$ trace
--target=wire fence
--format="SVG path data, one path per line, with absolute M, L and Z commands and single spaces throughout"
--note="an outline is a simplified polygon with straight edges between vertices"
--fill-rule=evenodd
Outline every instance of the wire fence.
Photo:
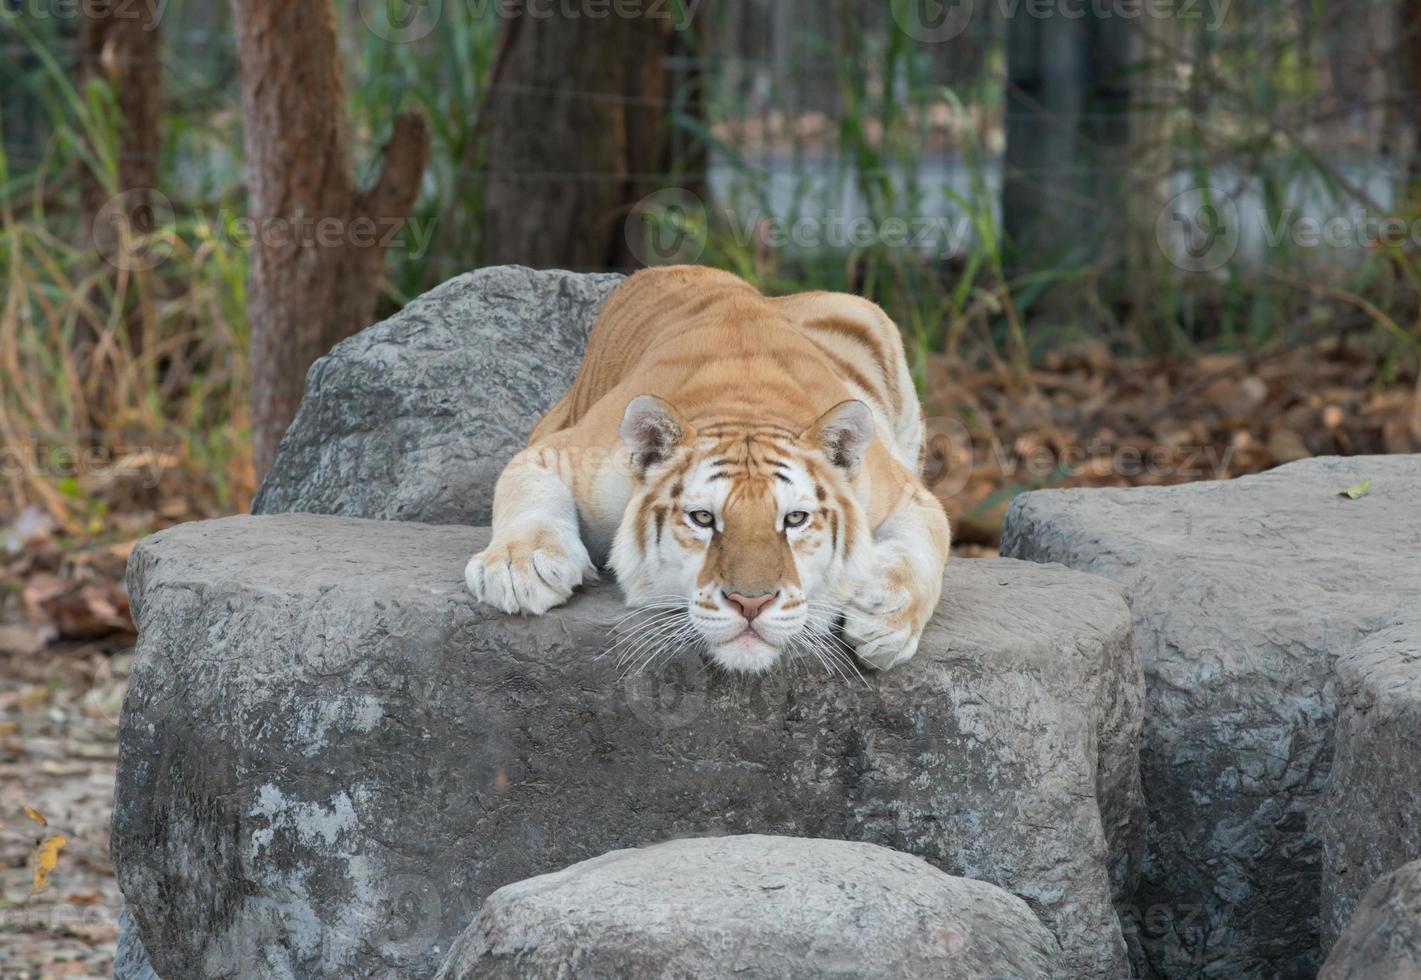
M 1083 201 L 1095 215 L 1132 211 L 1130 198 L 1141 185 L 1161 201 L 1180 173 L 1193 172 L 1197 182 L 1247 182 L 1270 206 L 1326 188 L 1336 199 L 1392 208 L 1413 171 L 1418 116 L 1410 57 L 1421 49 L 1405 26 L 1409 0 L 1363 0 L 1340 7 L 1300 0 L 1181 0 L 1173 5 L 1006 0 L 864 3 L 853 0 L 732 0 L 687 6 L 695 15 L 664 63 L 670 83 L 666 97 L 505 81 L 489 84 L 441 44 L 456 27 L 484 45 L 497 35 L 497 8 L 491 4 L 425 1 L 412 14 L 438 17 L 437 28 L 393 42 L 370 24 L 370 2 L 345 4 L 342 23 L 361 156 L 371 155 L 399 104 L 418 94 L 437 113 L 470 115 L 500 99 L 620 106 L 668 117 L 676 138 L 668 167 L 629 173 L 568 165 L 513 172 L 479 163 L 462 143 L 477 127 L 474 118 L 440 118 L 432 192 L 456 195 L 447 208 L 457 213 L 459 188 L 492 177 L 530 186 L 607 182 L 698 186 L 727 198 L 789 212 L 849 188 L 852 207 L 872 207 L 880 189 L 901 209 L 946 207 L 940 199 L 991 190 L 1000 196 L 994 221 L 1037 208 L 1078 237 L 1082 223 L 1055 210 L 1049 200 Z M 215 0 L 169 0 L 161 22 L 165 113 L 184 124 L 164 148 L 176 173 L 222 173 L 240 185 L 235 54 L 226 5 Z M 35 17 L 39 0 L 5 0 L 0 11 L 0 115 L 11 178 L 44 164 L 53 146 L 46 101 L 35 98 L 53 64 L 71 72 L 82 58 L 77 17 Z M 442 103 L 437 94 L 446 89 L 464 98 Z M 1169 16 L 1130 15 L 1136 9 L 1165 11 Z

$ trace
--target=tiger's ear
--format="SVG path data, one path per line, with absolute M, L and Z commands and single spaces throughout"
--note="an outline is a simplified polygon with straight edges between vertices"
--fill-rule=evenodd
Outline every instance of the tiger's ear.
M 665 460 L 686 437 L 689 427 L 676 409 L 664 400 L 653 395 L 645 394 L 635 397 L 628 405 L 619 429 L 620 438 L 633 452 L 635 465 L 642 470 Z
M 801 437 L 821 449 L 835 466 L 845 469 L 853 469 L 875 437 L 876 431 L 872 411 L 866 403 L 860 400 L 852 399 L 839 403 L 819 418 Z

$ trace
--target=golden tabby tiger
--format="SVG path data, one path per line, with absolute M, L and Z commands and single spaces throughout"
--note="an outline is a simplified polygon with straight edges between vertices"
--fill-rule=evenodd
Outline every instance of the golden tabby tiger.
M 910 659 L 939 598 L 950 542 L 949 520 L 920 479 L 923 419 L 896 326 L 874 303 L 849 295 L 819 292 L 770 299 L 730 273 L 684 265 L 643 271 L 629 278 L 607 299 L 572 387 L 533 430 L 529 445 L 508 464 L 496 486 L 491 544 L 468 562 L 465 581 L 476 598 L 505 612 L 541 613 L 563 602 L 595 571 L 591 555 L 607 558 L 631 606 L 654 605 L 685 617 L 686 635 L 700 635 L 714 661 L 731 670 L 766 671 L 785 653 L 809 649 L 842 623 L 842 633 L 864 661 L 883 669 Z

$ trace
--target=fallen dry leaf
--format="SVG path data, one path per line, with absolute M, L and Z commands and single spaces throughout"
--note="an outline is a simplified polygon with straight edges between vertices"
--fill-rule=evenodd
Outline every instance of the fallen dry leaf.
M 33 880 L 31 893 L 37 895 L 47 890 L 49 886 L 49 876 L 57 866 L 59 850 L 67 844 L 67 839 L 61 835 L 55 835 L 45 839 L 35 847 L 33 854 Z
M 21 600 L 27 619 L 36 626 L 41 637 L 87 640 L 133 631 L 127 596 L 118 582 L 109 578 L 86 582 L 42 572 L 30 576 L 21 594 Z
M 48 822 L 44 815 L 34 808 L 29 806 L 25 806 L 24 811 L 27 817 L 34 821 L 42 826 L 47 826 Z

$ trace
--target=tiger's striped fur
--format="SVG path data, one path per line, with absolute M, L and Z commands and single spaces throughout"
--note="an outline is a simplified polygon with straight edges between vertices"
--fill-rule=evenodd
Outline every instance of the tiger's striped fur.
M 786 652 L 829 641 L 835 622 L 864 661 L 886 668 L 910 658 L 938 600 L 950 543 L 947 517 L 920 480 L 924 424 L 897 328 L 878 306 L 858 297 L 821 291 L 769 299 L 732 274 L 688 265 L 642 271 L 629 278 L 607 299 L 572 387 L 535 427 L 528 446 L 507 466 L 496 488 L 492 544 L 470 561 L 465 577 L 476 598 L 505 611 L 539 614 L 562 602 L 594 571 L 592 555 L 609 560 L 630 604 L 684 605 L 692 633 L 704 639 L 714 660 L 731 669 L 766 670 Z

